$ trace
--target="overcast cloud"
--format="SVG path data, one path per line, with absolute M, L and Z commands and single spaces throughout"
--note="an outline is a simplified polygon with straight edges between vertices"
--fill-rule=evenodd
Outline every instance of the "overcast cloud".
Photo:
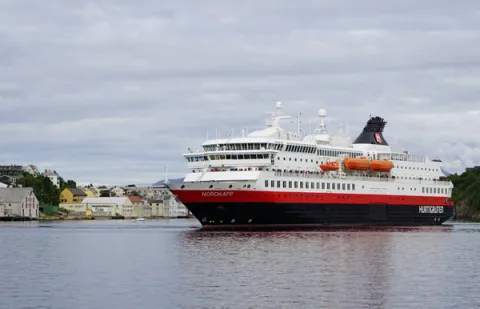
M 337 121 L 346 122 L 352 139 L 358 135 L 370 114 L 384 117 L 388 122 L 384 135 L 394 149 L 441 158 L 450 172 L 461 172 L 466 167 L 480 164 L 480 1 L 442 0 L 350 0 L 175 1 L 131 0 L 82 1 L 78 0 L 0 0 L 0 164 L 37 164 L 41 169 L 54 168 L 65 178 L 90 183 L 152 183 L 163 178 L 164 166 L 168 166 L 170 177 L 181 177 L 187 170 L 182 154 L 189 147 L 196 149 L 205 140 L 207 129 L 213 138 L 216 128 L 225 136 L 244 127 L 251 129 L 263 126 L 266 112 L 272 110 L 276 101 L 283 101 L 286 112 L 294 116 L 301 112 L 304 132 L 315 126 L 317 109 L 326 108 L 334 131 Z

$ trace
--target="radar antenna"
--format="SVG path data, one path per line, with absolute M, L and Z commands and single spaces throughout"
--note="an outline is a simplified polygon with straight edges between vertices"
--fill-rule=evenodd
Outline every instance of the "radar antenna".
M 278 101 L 280 102 L 276 102 L 276 111 L 274 112 L 269 112 L 267 113 L 271 115 L 270 119 L 267 120 L 267 126 L 270 127 L 279 127 L 280 125 L 280 120 L 284 119 L 288 119 L 292 117 L 288 116 L 282 116 L 283 112 L 282 111 L 282 102 Z
M 319 109 L 318 114 L 320 121 L 316 128 L 314 132 L 315 135 L 328 134 L 327 126 L 326 126 L 325 122 L 325 118 L 327 114 L 327 112 L 323 109 Z

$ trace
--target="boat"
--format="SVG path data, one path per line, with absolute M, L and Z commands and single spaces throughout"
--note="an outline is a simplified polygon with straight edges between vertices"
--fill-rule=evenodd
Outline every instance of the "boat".
M 141 222 L 146 221 L 146 219 L 142 217 L 140 217 L 133 220 L 135 222 Z
M 339 163 L 335 161 L 336 162 L 327 162 L 323 164 L 320 164 L 320 167 L 322 171 L 335 171 L 339 169 Z
M 445 176 L 441 160 L 404 151 L 398 152 L 391 149 L 383 134 L 387 122 L 379 116 L 370 116 L 357 138 L 353 140 L 345 133 L 331 134 L 325 123 L 326 112 L 323 108 L 318 111 L 319 121 L 314 131 L 305 135 L 284 129 L 281 124 L 282 120 L 292 118 L 283 114 L 283 103 L 277 102 L 276 109 L 267 120 L 267 127 L 248 133 L 243 129 L 240 135 L 206 140 L 197 151 L 190 149 L 184 154 L 189 170 L 182 181 L 164 184 L 188 209 L 199 221 L 204 229 L 241 229 L 316 228 L 327 227 L 439 225 L 453 217 L 453 203 L 451 199 L 453 185 Z

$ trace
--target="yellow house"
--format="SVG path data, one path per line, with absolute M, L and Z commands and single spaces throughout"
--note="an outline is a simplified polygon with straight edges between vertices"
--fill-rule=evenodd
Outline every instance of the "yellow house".
M 87 197 L 96 197 L 96 192 L 90 188 L 86 187 L 84 187 L 83 190 L 87 195 Z
M 96 187 L 89 187 L 89 188 L 93 193 L 95 198 L 96 197 L 100 197 L 101 194 L 100 189 L 99 189 Z
M 61 192 L 60 197 L 60 204 L 78 204 L 82 202 L 85 197 L 87 197 L 87 195 L 83 190 L 76 188 L 66 188 Z

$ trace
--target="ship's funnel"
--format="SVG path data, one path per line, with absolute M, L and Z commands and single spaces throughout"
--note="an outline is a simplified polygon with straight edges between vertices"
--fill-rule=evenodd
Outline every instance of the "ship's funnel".
M 362 132 L 355 140 L 352 144 L 369 144 L 389 146 L 388 145 L 382 134 L 386 123 L 383 118 L 376 116 L 378 117 L 371 117 L 368 121 Z

